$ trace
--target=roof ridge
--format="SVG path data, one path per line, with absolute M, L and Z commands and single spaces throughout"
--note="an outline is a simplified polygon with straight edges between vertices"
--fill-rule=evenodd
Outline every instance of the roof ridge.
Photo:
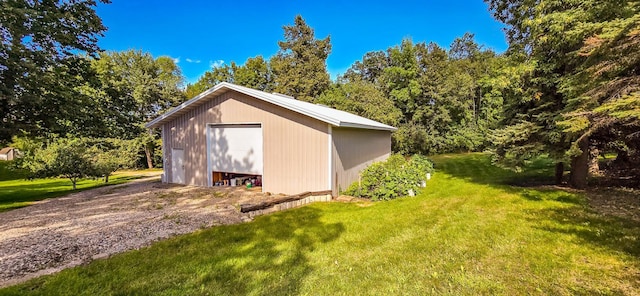
M 352 113 L 322 105 L 299 100 L 289 96 L 275 93 L 271 93 L 227 82 L 222 82 L 187 101 L 186 101 L 167 112 L 157 117 L 144 126 L 151 128 L 156 127 L 161 124 L 180 114 L 179 111 L 187 111 L 199 105 L 193 105 L 198 102 L 209 97 L 213 94 L 225 92 L 227 90 L 233 90 L 290 110 L 330 124 L 337 127 L 346 127 L 394 131 L 396 128 Z

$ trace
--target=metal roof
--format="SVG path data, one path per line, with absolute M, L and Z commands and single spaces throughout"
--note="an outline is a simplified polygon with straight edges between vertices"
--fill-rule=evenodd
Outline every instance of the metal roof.
M 6 147 L 1 149 L 0 150 L 0 154 L 7 154 L 12 150 L 16 149 L 12 147 Z
M 144 126 L 151 128 L 157 127 L 171 120 L 202 104 L 208 100 L 225 92 L 231 90 L 265 101 L 284 108 L 330 124 L 335 127 L 345 127 L 380 130 L 395 131 L 397 128 L 347 112 L 316 104 L 301 101 L 285 95 L 273 93 L 269 93 L 225 82 L 222 82 L 210 89 L 183 103 L 151 121 Z

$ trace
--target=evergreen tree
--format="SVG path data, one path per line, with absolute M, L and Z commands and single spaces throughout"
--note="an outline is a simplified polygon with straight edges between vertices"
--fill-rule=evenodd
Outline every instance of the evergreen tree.
M 305 20 L 299 15 L 295 17 L 294 25 L 283 27 L 284 31 L 285 40 L 278 42 L 280 49 L 276 55 L 271 58 L 270 62 L 274 76 L 274 91 L 280 93 L 292 96 L 300 100 L 312 102 L 330 86 L 330 78 L 326 66 L 326 60 L 331 51 L 330 37 L 328 36 L 324 39 L 316 39 L 312 28 L 306 24 Z
M 634 144 L 634 132 L 625 129 L 631 126 L 637 126 L 637 97 L 634 93 L 637 89 L 638 65 L 638 44 L 637 39 L 639 8 L 635 1 L 605 1 L 601 0 L 536 2 L 520 0 L 490 0 L 489 3 L 497 19 L 508 25 L 507 32 L 512 52 L 526 57 L 525 62 L 534 66 L 531 72 L 526 96 L 508 104 L 506 126 L 496 133 L 498 157 L 514 159 L 516 164 L 540 153 L 549 153 L 561 162 L 565 157 L 571 160 L 570 185 L 580 188 L 585 187 L 589 160 L 597 157 L 597 153 L 589 153 L 590 149 L 611 142 Z M 503 148 L 521 146 L 517 149 L 503 149 Z M 612 116 L 613 110 L 622 111 Z M 534 149 L 523 149 L 525 144 Z

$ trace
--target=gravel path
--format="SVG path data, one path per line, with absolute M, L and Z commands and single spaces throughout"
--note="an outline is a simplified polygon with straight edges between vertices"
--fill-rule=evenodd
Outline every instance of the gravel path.
M 241 187 L 207 188 L 161 184 L 156 177 L 134 181 L 126 184 L 104 187 L 72 194 L 58 198 L 44 200 L 27 207 L 0 213 L 0 287 L 15 284 L 41 275 L 48 274 L 128 250 L 140 248 L 158 240 L 216 225 L 239 223 L 248 219 L 239 213 L 239 204 L 270 199 L 255 188 L 251 191 Z

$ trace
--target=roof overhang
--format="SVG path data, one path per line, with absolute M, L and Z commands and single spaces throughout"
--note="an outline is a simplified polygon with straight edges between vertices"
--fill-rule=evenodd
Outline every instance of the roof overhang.
M 397 128 L 373 121 L 369 120 L 372 124 L 367 124 L 341 121 L 329 115 L 312 110 L 312 108 L 304 108 L 295 103 L 295 99 L 285 98 L 281 95 L 265 93 L 265 92 L 244 87 L 229 83 L 223 82 L 217 85 L 161 115 L 146 124 L 145 127 L 150 128 L 157 128 L 179 116 L 190 111 L 203 104 L 209 99 L 220 95 L 230 90 L 238 92 L 270 103 L 327 123 L 335 127 L 344 127 L 370 129 L 378 130 L 395 131 Z

